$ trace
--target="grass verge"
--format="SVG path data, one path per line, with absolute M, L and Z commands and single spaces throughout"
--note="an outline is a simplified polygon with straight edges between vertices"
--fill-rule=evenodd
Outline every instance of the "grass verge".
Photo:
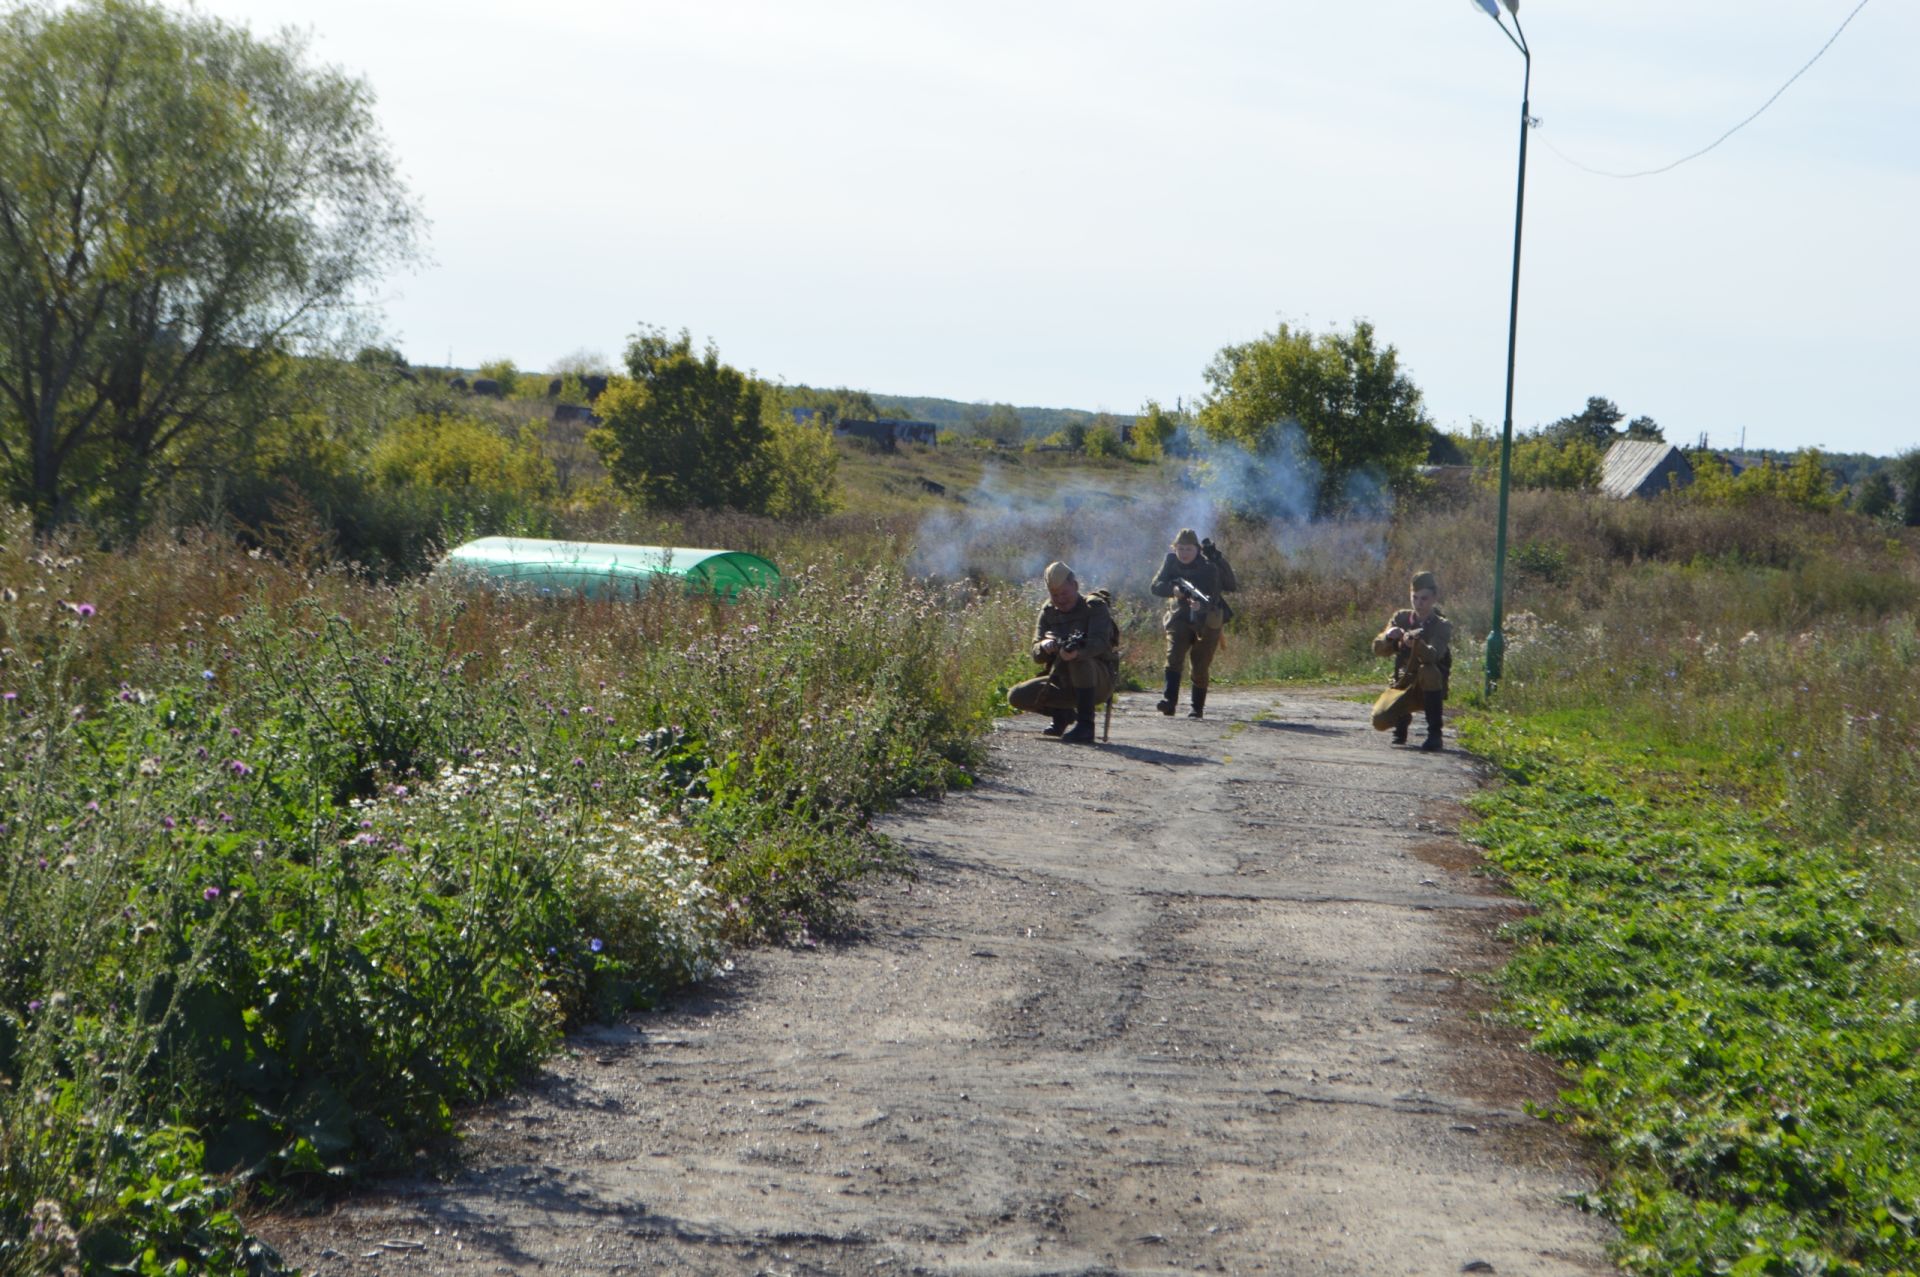
M 1479 821 L 1470 835 L 1536 914 L 1512 928 L 1520 948 L 1503 975 L 1512 1016 L 1574 1073 L 1556 1114 L 1604 1147 L 1609 1176 L 1591 1204 L 1621 1226 L 1621 1263 L 1631 1271 L 1666 1274 L 1910 1274 L 1920 1270 L 1920 1015 L 1897 897 L 1877 886 L 1877 849 L 1833 844 L 1796 830 L 1788 784 L 1750 751 L 1670 733 L 1628 713 L 1547 709 L 1522 717 L 1483 714 L 1465 724 L 1464 742 L 1497 765 L 1505 783 L 1474 799 Z

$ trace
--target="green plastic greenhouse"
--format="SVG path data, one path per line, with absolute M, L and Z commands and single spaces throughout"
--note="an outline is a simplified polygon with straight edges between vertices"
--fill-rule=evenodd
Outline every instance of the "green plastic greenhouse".
M 776 588 L 781 578 L 777 566 L 760 556 L 738 551 L 566 541 L 496 536 L 471 541 L 451 550 L 440 571 L 514 585 L 539 592 L 566 592 L 591 597 L 631 596 L 661 583 L 679 582 L 687 592 L 734 599 L 742 590 Z

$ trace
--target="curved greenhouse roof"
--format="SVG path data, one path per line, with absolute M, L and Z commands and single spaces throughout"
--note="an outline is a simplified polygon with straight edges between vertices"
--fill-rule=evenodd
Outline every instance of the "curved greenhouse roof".
M 643 591 L 660 581 L 680 581 L 689 592 L 735 598 L 743 589 L 776 587 L 781 579 L 777 566 L 762 557 L 745 552 L 695 548 L 644 546 L 495 536 L 468 542 L 450 551 L 440 569 L 543 590 L 568 591 L 591 597 L 629 595 Z

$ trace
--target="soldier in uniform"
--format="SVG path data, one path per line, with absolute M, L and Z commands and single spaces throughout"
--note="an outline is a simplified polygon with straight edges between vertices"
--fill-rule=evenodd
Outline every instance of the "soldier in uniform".
M 1201 540 L 1193 529 L 1181 529 L 1150 586 L 1152 595 L 1169 600 L 1163 623 L 1167 638 L 1164 696 L 1156 706 L 1165 715 L 1175 714 L 1183 673 L 1190 655 L 1192 669 L 1191 718 L 1203 718 L 1211 663 L 1220 643 L 1227 612 L 1221 595 L 1226 584 L 1216 556 L 1203 554 Z
M 1073 571 L 1064 563 L 1053 562 L 1044 571 L 1050 601 L 1038 612 L 1031 651 L 1034 660 L 1047 668 L 1045 674 L 1010 688 L 1008 700 L 1013 709 L 1050 715 L 1053 724 L 1042 732 L 1072 744 L 1094 742 L 1094 708 L 1112 695 L 1119 634 L 1104 594 L 1083 595 Z
M 1372 644 L 1376 656 L 1392 656 L 1395 662 L 1391 688 L 1419 687 L 1428 733 L 1420 749 L 1430 752 L 1442 750 L 1442 712 L 1451 669 L 1451 625 L 1437 606 L 1439 593 L 1436 575 L 1423 570 L 1411 578 L 1410 607 L 1396 612 Z M 1392 744 L 1405 745 L 1413 713 L 1409 707 L 1393 725 Z

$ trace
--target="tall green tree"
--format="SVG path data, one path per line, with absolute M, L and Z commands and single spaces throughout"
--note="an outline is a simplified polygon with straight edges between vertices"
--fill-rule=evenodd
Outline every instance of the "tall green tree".
M 673 510 L 701 506 L 763 513 L 774 490 L 769 428 L 764 420 L 759 383 L 721 361 L 713 344 L 696 354 L 686 329 L 673 338 L 662 328 L 642 328 L 629 342 L 625 358 L 629 376 L 615 380 L 595 404 L 603 424 L 588 435 L 616 486 L 650 508 Z
M 373 118 L 368 85 L 333 69 L 310 65 L 299 37 L 261 39 L 200 13 L 170 11 L 146 0 L 78 0 L 70 5 L 19 4 L 0 15 L 0 484 L 44 526 L 89 509 L 137 525 L 157 487 L 184 468 L 216 468 L 224 446 L 260 418 L 249 380 L 277 355 L 335 337 L 350 318 L 357 287 L 413 250 L 417 218 Z
M 1908 527 L 1920 526 L 1920 447 L 1901 454 L 1889 465 L 1900 491 L 1898 511 L 1902 523 Z
M 1872 518 L 1883 518 L 1894 512 L 1897 496 L 1892 477 L 1884 470 L 1875 470 L 1864 479 L 1858 487 L 1853 507 L 1857 513 Z
M 1613 401 L 1602 396 L 1590 396 L 1581 412 L 1557 420 L 1540 429 L 1539 434 L 1560 445 L 1582 440 L 1604 451 L 1619 437 L 1618 425 L 1626 416 Z M 1659 437 L 1659 430 L 1651 418 L 1637 418 L 1634 424 L 1642 433 L 1636 434 L 1629 428 L 1629 437 L 1650 439 Z M 1652 427 L 1652 435 L 1645 434 L 1648 427 Z
M 1197 416 L 1207 434 L 1258 451 L 1272 445 L 1275 431 L 1292 422 L 1302 431 L 1306 450 L 1320 468 L 1320 503 L 1323 508 L 1340 504 L 1355 473 L 1371 472 L 1391 481 L 1406 477 L 1425 455 L 1430 427 L 1417 386 L 1400 370 L 1396 347 L 1378 344 L 1372 324 L 1357 320 L 1349 331 L 1316 334 L 1284 324 L 1256 340 L 1223 348 L 1204 372 L 1210 389 Z

